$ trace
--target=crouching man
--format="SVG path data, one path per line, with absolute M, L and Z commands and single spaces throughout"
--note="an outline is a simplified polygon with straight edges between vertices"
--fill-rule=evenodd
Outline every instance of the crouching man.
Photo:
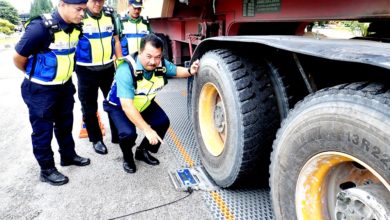
M 132 56 L 128 56 L 123 60 L 127 61 L 119 64 L 116 72 L 115 79 L 108 96 L 103 105 L 105 111 L 109 114 L 118 130 L 120 147 L 123 153 L 124 160 L 123 165 L 124 170 L 129 173 L 136 173 L 136 167 L 133 156 L 132 149 L 135 143 L 137 137 L 136 128 L 138 128 L 144 133 L 145 137 L 135 151 L 135 159 L 143 161 L 150 165 L 159 165 L 159 160 L 152 156 L 149 152 L 157 153 L 163 138 L 170 124 L 169 119 L 164 111 L 154 100 L 155 96 L 167 83 L 167 77 L 173 77 L 184 78 L 192 76 L 197 73 L 199 66 L 199 60 L 194 61 L 189 69 L 177 66 L 162 57 L 163 43 L 161 39 L 154 34 L 149 34 L 141 39 L 140 53 Z

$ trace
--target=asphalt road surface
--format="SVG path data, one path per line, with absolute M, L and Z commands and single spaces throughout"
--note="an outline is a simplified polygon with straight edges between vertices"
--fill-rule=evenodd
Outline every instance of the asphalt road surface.
M 53 186 L 39 181 L 39 167 L 33 155 L 30 136 L 32 131 L 28 119 L 28 112 L 20 93 L 20 86 L 23 79 L 23 74 L 15 68 L 12 61 L 13 48 L 0 51 L 0 161 L 0 219 L 109 219 L 124 216 L 120 219 L 214 219 L 203 199 L 203 193 L 196 191 L 189 196 L 175 203 L 151 210 L 130 215 L 129 214 L 172 202 L 188 195 L 184 192 L 179 192 L 174 189 L 168 177 L 168 171 L 176 169 L 179 165 L 174 155 L 164 144 L 156 156 L 162 163 L 155 168 L 141 162 L 136 162 L 138 171 L 134 174 L 124 173 L 122 166 L 122 156 L 119 146 L 110 142 L 111 138 L 109 132 L 107 116 L 100 106 L 100 111 L 108 133 L 104 138 L 109 151 L 107 155 L 97 155 L 88 140 L 78 138 L 81 120 L 80 106 L 76 93 L 75 97 L 76 103 L 74 110 L 74 125 L 73 132 L 78 155 L 91 158 L 91 165 L 84 167 L 60 167 L 59 162 L 58 146 L 55 139 L 53 139 L 52 148 L 54 152 L 56 165 L 59 171 L 68 176 L 70 180 L 68 184 L 61 186 Z M 76 85 L 76 75 L 72 78 Z

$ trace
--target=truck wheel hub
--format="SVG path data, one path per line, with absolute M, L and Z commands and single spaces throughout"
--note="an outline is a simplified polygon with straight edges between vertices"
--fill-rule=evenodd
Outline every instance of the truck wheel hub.
M 215 107 L 214 114 L 214 118 L 215 126 L 218 131 L 218 132 L 222 133 L 224 131 L 225 125 L 224 116 L 224 112 L 222 102 L 219 101 L 216 105 Z
M 224 149 L 225 141 L 227 136 L 225 126 L 225 111 L 224 107 L 223 100 L 218 89 L 215 84 L 211 83 L 206 83 L 202 88 L 199 98 L 199 107 L 198 111 L 199 113 L 199 123 L 200 129 L 204 143 L 206 147 L 210 154 L 217 157 L 217 156 L 221 155 Z
M 300 172 L 297 182 L 295 200 L 297 214 L 297 218 L 301 220 L 312 219 L 318 219 L 345 220 L 350 219 L 355 220 L 370 219 L 390 219 L 390 187 L 387 181 L 373 169 L 362 161 L 351 155 L 339 152 L 323 152 L 313 156 L 304 166 Z M 372 218 L 367 218 L 367 216 L 375 216 Z
M 390 197 L 387 189 L 383 185 L 375 184 L 371 184 L 369 185 L 348 189 L 342 191 L 338 193 L 336 202 L 335 213 L 336 220 L 353 219 L 351 220 L 358 219 L 390 219 L 389 206 Z

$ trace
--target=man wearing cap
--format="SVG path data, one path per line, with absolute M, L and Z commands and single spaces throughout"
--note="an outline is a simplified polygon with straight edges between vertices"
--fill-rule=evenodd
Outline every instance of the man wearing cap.
M 143 37 L 152 32 L 150 25 L 148 20 L 140 16 L 143 6 L 142 0 L 129 0 L 129 10 L 127 14 L 121 17 L 122 27 L 121 41 L 122 51 L 123 56 L 128 56 L 126 55 L 132 54 L 139 51 L 140 47 L 140 42 Z
M 117 30 L 115 19 L 114 11 L 111 7 L 103 6 L 106 0 L 88 0 L 83 23 L 83 34 L 79 41 L 76 53 L 76 71 L 78 79 L 78 95 L 81 103 L 84 120 L 88 134 L 89 139 L 93 144 L 94 151 L 100 154 L 107 154 L 107 149 L 103 141 L 102 134 L 97 116 L 98 104 L 97 106 L 98 92 L 100 87 L 105 99 L 109 91 L 113 80 L 115 69 L 113 59 L 115 54 L 116 58 L 122 57 L 121 47 Z M 119 143 L 115 126 L 109 117 L 111 132 L 112 143 Z
M 74 55 L 81 31 L 79 25 L 83 18 L 87 0 L 61 0 L 58 5 L 58 9 L 51 14 L 47 14 L 31 19 L 26 27 L 25 32 L 18 43 L 15 48 L 14 62 L 17 68 L 24 72 L 25 78 L 21 86 L 22 97 L 29 110 L 29 117 L 32 128 L 32 136 L 31 134 L 34 155 L 41 169 L 40 176 L 40 181 L 49 183 L 52 185 L 64 185 L 70 180 L 56 169 L 51 144 L 53 130 L 58 143 L 61 160 L 60 162 L 61 166 L 67 166 L 71 165 L 84 166 L 90 164 L 90 159 L 78 156 L 75 150 L 75 144 L 72 135 L 74 98 L 75 90 L 71 77 L 74 67 Z

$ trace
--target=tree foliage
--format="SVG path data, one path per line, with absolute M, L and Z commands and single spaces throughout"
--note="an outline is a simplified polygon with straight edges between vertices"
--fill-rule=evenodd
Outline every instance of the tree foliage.
M 18 12 L 14 6 L 13 6 L 9 3 L 7 1 L 1 0 L 0 3 L 0 18 L 6 20 L 7 20 L 13 24 L 17 25 L 19 21 Z
M 0 19 L 0 32 L 5 34 L 9 35 L 13 33 L 14 33 L 15 25 L 11 23 L 7 20 L 3 19 Z
M 32 4 L 31 3 L 30 17 L 34 17 L 40 15 L 44 13 L 48 13 L 52 11 L 53 10 L 53 6 L 51 0 L 34 0 Z
M 356 21 L 342 21 L 342 22 L 345 26 L 350 28 L 352 30 L 350 31 L 355 31 L 359 30 L 362 34 L 362 36 L 366 36 L 367 34 L 367 30 L 369 26 L 369 23 L 364 23 Z

